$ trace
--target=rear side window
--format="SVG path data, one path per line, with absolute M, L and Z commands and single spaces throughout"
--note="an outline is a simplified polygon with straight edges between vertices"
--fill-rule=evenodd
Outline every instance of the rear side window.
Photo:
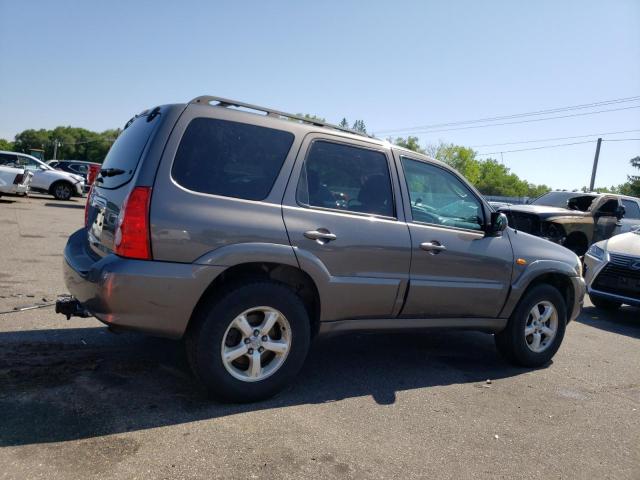
M 640 219 L 640 208 L 636 202 L 629 200 L 622 200 L 623 205 L 625 209 L 625 213 L 624 218 L 633 219 Z
M 176 182 L 187 189 L 204 193 L 251 200 L 262 200 L 267 197 L 273 185 L 294 140 L 294 135 L 289 132 L 247 124 L 208 118 L 196 118 L 188 126 L 179 145 L 172 168 L 172 176 Z
M 147 121 L 147 116 L 143 115 L 138 117 L 122 131 L 108 153 L 103 163 L 103 169 L 108 169 L 121 170 L 125 173 L 118 174 L 113 176 L 101 176 L 100 186 L 109 189 L 115 189 L 128 182 L 132 177 L 138 164 L 143 151 L 153 130 L 159 122 L 157 120 L 153 121 Z
M 394 204 L 387 158 L 382 152 L 323 141 L 316 141 L 311 146 L 301 173 L 297 191 L 297 202 L 303 205 L 314 207 L 328 208 L 391 217 L 395 216 Z

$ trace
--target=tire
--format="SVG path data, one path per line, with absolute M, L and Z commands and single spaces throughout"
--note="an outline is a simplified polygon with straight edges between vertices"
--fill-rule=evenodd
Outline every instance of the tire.
M 62 181 L 54 183 L 51 187 L 51 193 L 57 200 L 66 201 L 70 199 L 73 193 L 73 187 L 68 182 Z
M 595 296 L 589 295 L 590 299 L 594 306 L 599 309 L 608 310 L 614 311 L 620 308 L 623 302 L 618 302 L 605 299 Z
M 532 368 L 540 367 L 546 365 L 559 349 L 565 333 L 567 316 L 565 302 L 559 291 L 552 286 L 544 284 L 535 286 L 527 291 L 512 314 L 505 329 L 495 335 L 495 343 L 500 354 L 515 365 Z M 547 307 L 552 307 L 553 311 L 547 321 L 543 324 L 534 325 L 534 307 L 536 307 L 542 320 L 547 312 Z M 525 328 L 538 332 L 525 335 Z M 538 335 L 538 351 L 534 351 L 536 346 L 536 335 Z M 551 329 L 555 332 L 553 336 L 547 334 Z
M 266 399 L 276 394 L 291 382 L 303 366 L 310 345 L 310 320 L 303 301 L 285 285 L 269 282 L 256 282 L 237 287 L 209 300 L 198 310 L 186 335 L 187 356 L 193 372 L 210 395 L 218 400 L 242 403 Z M 237 325 L 243 313 L 254 331 L 267 321 L 266 309 L 279 315 L 272 330 L 267 331 L 268 337 L 263 336 L 263 331 L 257 336 L 245 336 Z M 251 350 L 231 362 L 223 360 L 223 352 L 246 348 Z M 277 354 L 270 350 L 277 341 L 281 345 L 289 341 L 288 352 Z M 260 371 L 265 374 L 253 375 L 252 365 L 261 365 Z M 254 360 L 256 354 L 260 362 Z M 262 353 L 256 353 L 262 347 Z

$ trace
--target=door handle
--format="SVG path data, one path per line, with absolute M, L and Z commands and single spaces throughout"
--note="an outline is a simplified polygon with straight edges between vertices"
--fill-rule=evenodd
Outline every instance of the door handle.
M 325 229 L 319 229 L 315 230 L 312 230 L 304 232 L 304 236 L 309 239 L 314 240 L 318 240 L 331 241 L 337 239 L 336 235 L 331 233 Z
M 445 246 L 436 241 L 431 241 L 433 242 L 425 242 L 420 244 L 420 248 L 423 250 L 427 251 L 434 254 L 438 253 L 442 251 L 446 251 L 447 249 Z

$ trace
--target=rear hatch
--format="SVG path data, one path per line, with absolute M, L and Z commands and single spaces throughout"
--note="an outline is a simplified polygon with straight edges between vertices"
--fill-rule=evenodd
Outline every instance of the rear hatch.
M 87 201 L 86 222 L 88 240 L 92 251 L 99 256 L 104 256 L 115 251 L 115 239 L 119 216 L 124 203 L 127 197 L 136 185 L 136 174 L 140 167 L 142 157 L 153 133 L 159 123 L 158 108 L 150 112 L 144 112 L 129 121 L 109 151 L 93 185 L 91 192 Z

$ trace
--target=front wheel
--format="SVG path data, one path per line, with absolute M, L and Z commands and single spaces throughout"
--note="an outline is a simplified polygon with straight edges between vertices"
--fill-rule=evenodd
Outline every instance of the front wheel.
M 66 182 L 58 182 L 53 186 L 52 191 L 53 196 L 58 200 L 62 200 L 65 201 L 70 199 L 73 193 L 71 185 Z
M 548 363 L 558 350 L 563 339 L 566 327 L 566 306 L 563 298 L 557 289 L 549 285 L 539 285 L 534 287 L 525 294 L 511 316 L 505 330 L 495 335 L 495 341 L 498 351 L 508 360 L 516 365 L 534 368 L 542 366 Z
M 231 290 L 217 299 L 213 299 L 200 308 L 187 335 L 186 342 L 188 356 L 193 371 L 212 396 L 223 401 L 248 402 L 265 399 L 277 393 L 292 381 L 304 363 L 310 343 L 310 326 L 308 313 L 301 299 L 286 286 L 275 283 L 264 282 L 247 284 Z

